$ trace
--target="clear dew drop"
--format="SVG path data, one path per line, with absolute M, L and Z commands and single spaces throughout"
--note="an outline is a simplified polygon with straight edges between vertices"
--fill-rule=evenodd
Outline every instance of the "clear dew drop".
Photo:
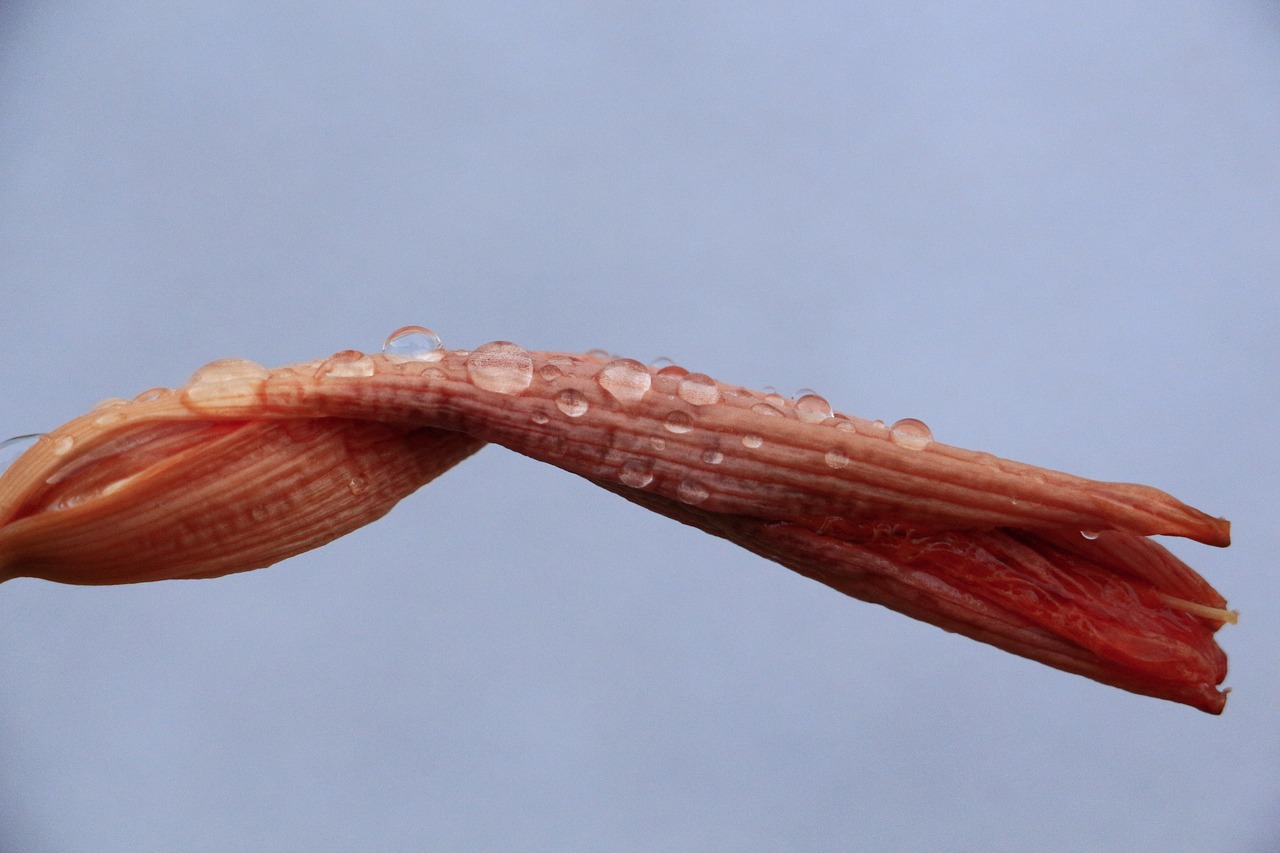
M 723 453 L 716 449 L 709 449 L 704 451 L 701 457 L 704 462 L 711 465 L 718 465 L 722 463 L 725 457 Z
M 1081 530 L 1080 533 L 1083 538 L 1090 541 L 1097 540 L 1101 534 L 1097 531 L 1089 530 Z
M 785 416 L 784 412 L 775 406 L 768 403 L 763 402 L 752 405 L 751 411 L 758 415 L 772 417 Z
M 213 361 L 196 370 L 187 382 L 189 388 L 198 385 L 247 380 L 258 380 L 267 378 L 269 374 L 266 368 L 251 360 L 236 358 L 226 358 Z
M 7 469 L 22 455 L 42 438 L 44 434 L 26 434 L 12 437 L 0 443 L 0 473 Z
M 832 408 L 826 399 L 815 393 L 810 392 L 799 397 L 795 402 L 794 407 L 799 418 L 806 421 L 813 422 L 823 421 L 833 416 Z
M 345 350 L 334 355 L 322 362 L 316 372 L 317 377 L 332 377 L 339 378 L 372 376 L 375 371 L 374 361 L 362 352 L 357 350 Z
M 443 356 L 444 346 L 439 336 L 431 330 L 424 327 L 411 325 L 400 328 L 390 334 L 385 341 L 382 348 L 383 355 L 396 362 L 413 361 L 429 362 L 440 360 Z
M 140 393 L 133 398 L 132 402 L 137 403 L 143 403 L 150 402 L 161 399 L 170 395 L 173 393 L 171 389 L 163 387 L 157 387 L 146 390 Z
M 528 352 L 518 345 L 507 341 L 494 341 L 481 346 L 467 356 L 466 365 L 468 377 L 475 386 L 484 390 L 506 395 L 520 394 L 531 385 L 533 374 L 533 361 Z
M 753 449 L 757 449 L 763 445 L 763 437 L 754 433 L 747 433 L 741 439 L 742 443 L 746 448 Z
M 847 466 L 850 461 L 848 456 L 842 451 L 833 447 L 825 453 L 824 459 L 827 466 L 833 469 L 841 469 Z
M 932 434 L 927 425 L 921 421 L 913 418 L 904 418 L 894 423 L 888 432 L 893 443 L 905 449 L 916 450 L 922 450 L 929 446 L 933 440 Z
M 619 480 L 625 485 L 635 488 L 643 488 L 647 486 L 653 481 L 654 477 L 650 466 L 647 462 L 639 460 L 630 460 L 623 465 L 619 474 Z
M 693 429 L 692 418 L 685 412 L 677 410 L 670 413 L 666 418 L 664 422 L 664 426 L 670 433 L 681 434 L 688 433 Z
M 580 417 L 588 411 L 589 405 L 587 400 L 582 393 L 574 389 L 567 389 L 562 391 L 556 396 L 555 403 L 558 409 L 569 417 Z
M 708 375 L 700 373 L 691 373 L 680 379 L 677 388 L 677 395 L 684 401 L 697 406 L 713 405 L 719 402 L 721 398 L 716 381 Z
M 357 476 L 351 479 L 348 484 L 348 488 L 352 495 L 357 496 L 365 494 L 368 490 L 369 486 L 365 477 Z
M 700 482 L 694 479 L 685 479 L 679 485 L 677 489 L 677 496 L 680 501 L 684 503 L 693 505 L 701 503 L 709 497 L 710 493 L 706 486 Z
M 550 383 L 557 381 L 563 374 L 561 367 L 554 363 L 548 362 L 540 367 L 538 372 L 543 381 Z
M 634 359 L 620 358 L 610 362 L 600 369 L 595 376 L 597 383 L 608 393 L 620 402 L 625 403 L 639 402 L 650 389 L 652 381 L 651 373 L 644 365 Z
M 74 448 L 75 440 L 73 436 L 60 436 L 53 440 L 52 453 L 56 456 L 60 457 L 66 455 Z
M 549 417 L 544 413 L 540 411 L 535 411 L 530 415 L 530 419 L 534 424 L 541 425 L 548 423 Z

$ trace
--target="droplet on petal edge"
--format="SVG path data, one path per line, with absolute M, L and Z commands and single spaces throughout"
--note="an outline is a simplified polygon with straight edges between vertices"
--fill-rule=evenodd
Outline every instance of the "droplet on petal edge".
M 321 378 L 343 378 L 372 376 L 375 371 L 374 361 L 362 352 L 357 350 L 344 350 L 323 361 L 316 371 L 316 377 Z
M 677 388 L 677 395 L 686 402 L 698 406 L 714 405 L 720 401 L 720 393 L 715 380 L 706 374 L 696 373 L 691 373 L 680 379 Z
M 431 330 L 421 326 L 405 326 L 391 333 L 384 342 L 382 352 L 388 359 L 399 362 L 412 361 L 427 362 L 438 361 L 443 357 L 444 346 L 439 336 Z
M 640 401 L 651 388 L 652 378 L 648 369 L 637 360 L 623 358 L 611 361 L 598 371 L 595 378 L 598 384 L 614 398 L 623 403 L 632 403 Z
M 635 488 L 643 488 L 647 486 L 653 481 L 654 477 L 650 466 L 647 462 L 639 460 L 630 460 L 623 465 L 619 475 L 619 480 L 625 485 Z
M 576 418 L 586 414 L 589 408 L 589 404 L 584 395 L 575 389 L 566 389 L 558 394 L 555 399 L 555 403 L 558 409 L 567 416 Z
M 894 423 L 889 431 L 890 437 L 894 444 L 909 450 L 922 450 L 929 446 L 934 439 L 928 426 L 921 421 L 913 418 L 904 418 Z
M 469 354 L 466 361 L 467 376 L 475 386 L 484 390 L 506 395 L 520 394 L 531 385 L 533 374 L 533 361 L 528 352 L 518 345 L 507 341 L 494 341 L 481 346 Z
M 815 393 L 807 393 L 796 400 L 794 407 L 800 419 L 811 422 L 823 421 L 833 416 L 831 406 L 825 398 Z
M 710 495 L 709 490 L 699 481 L 692 479 L 685 479 L 679 485 L 677 489 L 677 496 L 680 501 L 687 504 L 698 504 L 706 500 Z
M 44 434 L 40 433 L 15 436 L 0 442 L 0 475 L 22 455 L 42 438 Z
M 54 440 L 52 451 L 55 456 L 64 456 L 73 449 L 75 442 L 74 436 L 60 436 Z

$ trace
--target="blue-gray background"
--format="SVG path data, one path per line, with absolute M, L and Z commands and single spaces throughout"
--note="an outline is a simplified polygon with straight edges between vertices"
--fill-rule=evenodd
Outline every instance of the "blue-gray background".
M 398 325 L 427 324 L 455 348 L 506 338 L 536 349 L 607 349 L 646 360 L 664 355 L 733 383 L 817 389 L 842 410 L 873 417 L 922 417 L 941 439 L 1099 478 L 1149 482 L 1236 523 L 1230 550 L 1173 543 L 1244 612 L 1241 626 L 1223 631 L 1235 691 L 1223 718 L 1094 685 L 863 604 L 496 447 L 487 449 L 366 530 L 271 569 L 215 581 L 94 589 L 19 580 L 0 587 L 0 849 L 6 851 L 275 850 L 1275 850 L 1280 843 L 1280 586 L 1277 582 L 1277 390 L 1280 246 L 1280 15 L 1272 2 L 881 4 L 4 3 L 0 20 L 0 433 L 47 430 L 103 399 L 181 382 L 200 363 L 232 354 L 276 365 L 379 344 Z

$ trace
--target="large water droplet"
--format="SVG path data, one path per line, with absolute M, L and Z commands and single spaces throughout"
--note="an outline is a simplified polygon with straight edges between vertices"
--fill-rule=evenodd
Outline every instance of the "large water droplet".
M 832 417 L 832 408 L 826 399 L 815 393 L 807 393 L 798 398 L 794 405 L 797 414 L 800 419 L 811 422 L 818 422 Z
M 623 465 L 619 475 L 620 481 L 625 485 L 635 488 L 645 488 L 655 479 L 650 466 L 647 462 L 640 460 L 630 460 Z
M 763 437 L 754 433 L 746 433 L 741 440 L 743 445 L 750 449 L 755 449 L 761 447 L 763 443 Z
M 677 496 L 680 501 L 689 504 L 698 504 L 704 501 L 710 496 L 710 492 L 705 485 L 698 481 L 693 479 L 685 479 L 679 485 L 677 489 Z
M 351 377 L 363 377 L 372 376 L 375 371 L 374 361 L 362 352 L 357 350 L 344 350 L 325 360 L 316 370 L 316 376 L 321 378 L 330 377 L 342 378 Z
M 432 330 L 419 326 L 405 326 L 391 333 L 383 344 L 382 351 L 389 359 L 396 361 L 417 361 L 428 362 L 440 360 L 443 356 L 444 346 L 440 339 Z
M 664 422 L 665 428 L 669 431 L 676 434 L 682 434 L 690 432 L 693 428 L 692 419 L 687 413 L 678 410 L 670 413 L 666 418 Z
M 574 389 L 567 389 L 562 391 L 556 396 L 555 403 L 561 412 L 570 417 L 580 417 L 588 411 L 589 405 L 587 400 L 582 393 Z
M 12 437 L 0 443 L 0 473 L 2 473 L 15 461 L 42 438 L 43 434 L 26 434 Z
M 679 381 L 677 388 L 677 395 L 683 400 L 693 405 L 701 406 L 717 404 L 720 400 L 720 394 L 715 380 L 706 374 L 696 373 L 690 373 Z
M 912 418 L 904 418 L 894 423 L 890 430 L 890 439 L 897 445 L 906 449 L 915 450 L 922 450 L 929 446 L 933 439 L 931 432 L 926 424 L 919 420 Z
M 833 469 L 840 469 L 846 467 L 850 461 L 847 455 L 842 451 L 833 447 L 825 453 L 824 459 L 827 465 Z
M 466 366 L 468 376 L 472 383 L 481 389 L 507 395 L 518 395 L 530 386 L 533 374 L 533 362 L 528 352 L 518 345 L 507 341 L 495 341 L 480 346 L 467 357 Z
M 623 358 L 611 361 L 599 370 L 595 378 L 602 388 L 617 400 L 624 403 L 638 402 L 651 389 L 652 377 L 647 368 L 639 362 L 632 359 Z

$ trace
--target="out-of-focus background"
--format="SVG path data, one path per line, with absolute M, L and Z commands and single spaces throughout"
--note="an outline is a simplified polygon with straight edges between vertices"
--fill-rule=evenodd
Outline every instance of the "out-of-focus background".
M 1276 525 L 1280 269 L 1280 14 L 1273 2 L 880 4 L 4 3 L 0 19 L 0 433 L 48 430 L 105 398 L 178 383 L 203 362 L 232 355 L 277 365 L 380 344 L 398 325 L 426 324 L 454 348 L 507 338 L 536 349 L 606 349 L 647 361 L 662 356 L 741 385 L 818 389 L 840 409 L 873 418 L 921 417 L 940 439 L 1094 477 L 1154 484 L 1235 523 L 1231 549 L 1172 543 L 1243 611 L 1241 625 L 1222 631 L 1235 691 L 1222 718 L 1095 685 L 866 605 L 499 448 L 488 448 L 369 528 L 268 570 L 212 581 L 81 589 L 22 579 L 0 586 L 0 850 L 1066 850 L 1280 850 L 1280 526 Z

